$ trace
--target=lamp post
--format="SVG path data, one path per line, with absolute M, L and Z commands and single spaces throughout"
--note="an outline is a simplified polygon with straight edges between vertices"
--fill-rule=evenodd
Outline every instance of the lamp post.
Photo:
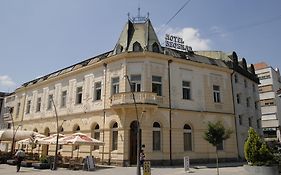
M 136 174 L 139 175 L 141 175 L 140 168 L 140 124 L 138 114 L 137 106 L 134 93 L 132 90 L 132 85 L 130 80 L 129 79 L 128 75 L 123 76 L 127 79 L 130 86 L 130 91 L 132 94 L 133 99 L 136 113 L 137 123 L 137 170 Z M 144 111 L 143 111 L 141 116 L 143 116 Z
M 57 112 L 55 104 L 53 100 L 53 98 L 51 98 L 51 102 L 52 102 L 54 107 L 56 120 L 56 130 L 57 128 L 56 143 L 55 152 L 54 161 L 53 165 L 52 170 L 57 170 L 57 160 L 58 146 L 59 133 L 58 118 Z
M 9 107 L 8 108 L 11 119 L 12 125 L 13 130 L 12 128 L 13 134 L 11 148 L 11 156 L 13 156 L 14 152 L 14 148 L 15 136 L 17 131 L 21 125 L 18 125 L 16 129 L 15 128 L 14 122 L 12 114 L 13 112 L 13 108 Z
M 21 125 L 18 125 L 16 129 L 15 130 L 13 126 L 13 136 L 12 140 L 11 153 L 12 157 L 14 154 L 14 150 L 15 136 L 16 134 L 18 129 L 19 129 L 20 126 L 23 126 Z M 13 123 L 13 125 L 14 125 L 14 124 Z

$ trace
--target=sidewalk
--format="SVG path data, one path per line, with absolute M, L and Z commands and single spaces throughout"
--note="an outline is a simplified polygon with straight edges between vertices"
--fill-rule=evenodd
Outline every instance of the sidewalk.
M 40 170 L 32 168 L 28 168 L 22 167 L 19 173 L 16 173 L 16 167 L 5 164 L 0 164 L 0 175 L 13 175 L 17 174 L 28 175 L 49 175 L 47 174 L 54 175 L 88 175 L 92 174 L 99 175 L 136 175 L 136 167 L 117 167 L 102 169 L 98 169 L 95 171 L 76 171 L 60 168 L 56 171 L 48 170 L 50 169 L 44 170 Z M 151 167 L 151 175 L 207 175 L 216 175 L 216 169 L 214 164 L 208 164 L 206 165 L 195 165 L 190 167 L 190 172 L 185 172 L 183 167 Z M 220 175 L 245 175 L 246 171 L 244 170 L 242 165 L 237 163 L 228 163 L 226 164 L 222 164 L 222 167 L 220 169 Z

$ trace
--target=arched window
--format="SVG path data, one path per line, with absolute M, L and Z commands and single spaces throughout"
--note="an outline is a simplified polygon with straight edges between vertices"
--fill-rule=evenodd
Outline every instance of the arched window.
M 153 125 L 153 151 L 160 151 L 161 149 L 161 127 L 159 123 L 158 122 L 154 122 Z
M 184 147 L 184 151 L 191 151 L 192 149 L 192 131 L 191 127 L 187 124 L 185 124 L 183 130 Z
M 122 52 L 123 50 L 123 45 L 122 47 L 119 43 L 116 49 L 116 53 L 118 54 Z
M 112 150 L 117 150 L 118 146 L 118 124 L 116 121 L 112 126 Z
M 160 52 L 158 44 L 156 43 L 157 42 L 153 43 L 152 47 L 152 51 L 155 52 L 159 53 Z
M 100 128 L 98 124 L 97 124 L 94 129 L 93 138 L 99 140 L 100 140 Z M 100 147 L 95 145 L 93 149 L 96 150 L 100 149 L 98 148 Z
M 133 45 L 133 51 L 137 52 L 141 52 L 143 50 L 139 42 L 135 42 Z
M 74 132 L 79 132 L 80 130 L 80 126 L 79 125 L 75 125 L 73 129 Z M 73 145 L 73 150 L 77 150 L 78 152 L 79 148 L 79 145 Z

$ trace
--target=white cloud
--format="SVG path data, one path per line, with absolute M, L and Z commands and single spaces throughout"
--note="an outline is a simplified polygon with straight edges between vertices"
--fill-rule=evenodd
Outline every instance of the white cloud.
M 16 84 L 8 75 L 0 75 L 0 85 L 1 89 L 6 90 L 8 89 L 11 90 L 11 88 L 15 88 Z
M 201 37 L 198 29 L 193 28 L 189 27 L 184 27 L 186 28 L 178 29 L 174 29 L 170 28 L 165 31 L 165 33 L 166 33 L 178 36 L 184 39 L 185 45 L 191 46 L 193 49 L 194 50 L 210 50 L 211 48 L 211 40 L 209 39 L 203 38 Z

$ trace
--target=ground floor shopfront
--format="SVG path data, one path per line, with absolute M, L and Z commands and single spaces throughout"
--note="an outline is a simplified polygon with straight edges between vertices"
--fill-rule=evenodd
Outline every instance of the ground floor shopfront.
M 128 166 L 136 163 L 137 133 L 137 122 L 139 119 L 140 125 L 140 135 L 141 145 L 145 145 L 143 149 L 147 160 L 149 160 L 154 164 L 174 164 L 183 163 L 183 156 L 189 156 L 192 161 L 207 161 L 215 158 L 215 150 L 216 148 L 203 139 L 203 135 L 209 121 L 213 122 L 222 121 L 226 128 L 230 128 L 233 132 L 230 138 L 223 143 L 219 155 L 220 158 L 229 159 L 237 159 L 237 143 L 235 133 L 234 115 L 230 114 L 209 112 L 180 110 L 171 110 L 164 108 L 142 106 L 137 108 L 138 112 L 138 119 L 136 116 L 136 111 L 134 107 L 124 108 L 110 109 L 102 111 L 82 113 L 73 115 L 59 116 L 59 131 L 66 135 L 79 131 L 104 142 L 105 146 L 71 145 L 63 145 L 58 148 L 62 156 L 66 156 L 75 157 L 75 156 L 84 157 L 87 155 L 92 155 L 102 162 L 110 164 L 117 164 L 123 166 Z M 48 135 L 56 133 L 56 123 L 55 116 L 51 118 L 31 119 L 22 122 L 22 129 L 38 131 L 40 134 Z M 31 151 L 43 154 L 54 155 L 55 145 L 45 145 L 37 146 Z

